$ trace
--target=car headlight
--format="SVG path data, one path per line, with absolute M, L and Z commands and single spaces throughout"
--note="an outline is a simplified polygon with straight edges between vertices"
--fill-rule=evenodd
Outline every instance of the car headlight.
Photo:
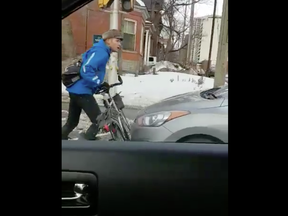
M 176 118 L 190 114 L 190 112 L 186 111 L 163 111 L 165 112 L 161 112 L 150 114 L 144 115 L 137 118 L 135 121 L 138 124 L 136 125 L 147 127 L 156 127 L 160 126 L 166 122 L 167 122 Z

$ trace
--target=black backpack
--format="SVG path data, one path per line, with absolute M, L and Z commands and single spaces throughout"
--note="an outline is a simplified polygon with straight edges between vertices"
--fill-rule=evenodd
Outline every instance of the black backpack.
M 82 60 L 78 60 L 77 62 L 70 65 L 66 67 L 64 73 L 62 73 L 62 83 L 65 85 L 63 86 L 69 87 L 73 85 L 79 80 L 81 79 L 80 72 L 81 67 L 82 63 Z

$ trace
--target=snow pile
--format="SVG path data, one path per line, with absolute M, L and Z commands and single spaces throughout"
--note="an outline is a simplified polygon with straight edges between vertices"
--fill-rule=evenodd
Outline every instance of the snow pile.
M 179 65 L 180 64 L 170 62 L 168 61 L 161 61 L 157 62 L 153 67 L 152 66 L 148 72 L 148 73 L 152 73 L 154 68 L 156 72 L 161 71 L 181 71 L 185 69 L 183 68 Z

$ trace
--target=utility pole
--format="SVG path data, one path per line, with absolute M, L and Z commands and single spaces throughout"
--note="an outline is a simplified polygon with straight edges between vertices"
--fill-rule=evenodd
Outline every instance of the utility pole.
M 109 62 L 108 81 L 108 82 L 110 85 L 118 82 L 118 73 L 117 75 L 118 67 L 118 53 L 116 52 L 112 52 L 110 56 Z M 115 29 L 120 30 L 118 29 L 119 15 L 119 0 L 114 0 L 114 1 L 111 8 L 110 21 L 110 29 Z M 117 87 L 114 87 L 110 89 L 110 93 L 112 97 L 116 94 Z
M 187 12 L 187 5 L 185 5 L 184 8 L 184 22 L 183 29 L 187 28 L 186 27 Z M 185 41 L 185 31 L 183 31 L 182 34 L 182 47 Z
M 190 0 L 192 1 L 190 15 L 190 24 L 188 40 L 187 52 L 187 56 L 186 61 L 187 65 L 191 62 L 192 58 L 192 54 L 193 50 L 192 49 L 193 33 L 194 17 L 194 0 Z
M 211 64 L 211 59 L 213 44 L 214 33 L 215 23 L 216 12 L 217 4 L 217 0 L 214 0 L 214 6 L 213 11 L 212 24 L 211 31 L 210 44 L 209 49 L 208 60 L 207 67 L 205 73 L 206 77 L 208 77 L 208 74 L 210 70 Z
M 220 33 L 218 47 L 215 76 L 214 81 L 214 87 L 218 87 L 219 86 L 224 85 L 225 81 L 226 64 L 228 57 L 228 0 L 224 0 L 223 3 L 222 15 L 221 22 Z
M 122 65 L 123 67 L 122 60 L 122 49 L 120 49 L 118 53 L 118 74 L 122 75 L 123 73 L 123 69 Z M 124 24 L 124 18 L 123 13 L 120 13 L 120 31 L 123 36 Z
M 187 12 L 187 5 L 185 5 L 184 8 L 184 22 L 183 29 L 185 30 L 186 28 Z M 186 61 L 185 61 L 187 54 L 184 52 L 183 53 L 183 49 L 179 52 L 182 54 L 180 54 L 183 65 L 185 65 Z M 185 40 L 185 32 L 184 30 L 182 33 L 182 39 L 181 46 L 184 46 Z M 184 55 L 186 54 L 186 56 Z M 188 49 L 187 50 L 188 52 Z

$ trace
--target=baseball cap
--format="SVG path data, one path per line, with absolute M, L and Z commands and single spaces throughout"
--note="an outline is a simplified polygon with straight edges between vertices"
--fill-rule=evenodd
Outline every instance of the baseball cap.
M 116 29 L 113 29 L 109 30 L 102 34 L 102 39 L 104 40 L 112 38 L 116 38 L 122 40 L 123 40 L 123 38 L 120 32 L 121 31 L 119 31 Z

